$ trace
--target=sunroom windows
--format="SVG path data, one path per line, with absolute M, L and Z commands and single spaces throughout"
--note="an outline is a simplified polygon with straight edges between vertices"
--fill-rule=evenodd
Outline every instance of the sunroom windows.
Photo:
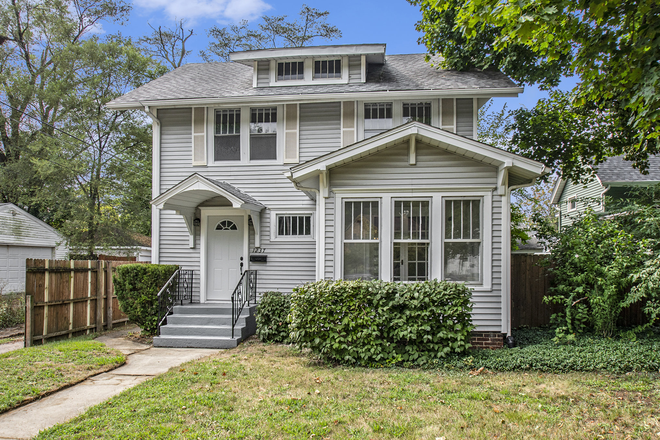
M 467 283 L 483 289 L 491 285 L 490 260 L 490 245 L 491 227 L 484 227 L 484 222 L 491 222 L 489 213 L 484 221 L 484 202 L 490 211 L 492 202 L 491 195 L 487 194 L 471 197 L 429 193 L 426 197 L 411 198 L 399 197 L 395 194 L 371 199 L 356 199 L 349 196 L 341 198 L 341 210 L 338 214 L 344 231 L 338 243 L 341 253 L 339 260 L 341 273 L 336 276 L 346 279 L 380 279 L 405 282 L 413 282 L 437 279 Z

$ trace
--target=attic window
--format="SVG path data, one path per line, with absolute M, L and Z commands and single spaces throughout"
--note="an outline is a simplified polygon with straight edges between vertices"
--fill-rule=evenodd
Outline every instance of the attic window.
M 277 81 L 296 80 L 304 80 L 304 63 L 301 61 L 297 62 L 278 62 Z
M 364 103 L 364 131 L 365 139 L 392 128 L 393 124 L 392 115 L 392 103 Z
M 341 78 L 341 59 L 334 60 L 316 60 L 314 63 L 314 78 Z
M 404 122 L 417 121 L 431 126 L 431 114 L 432 108 L 430 102 L 421 102 L 417 103 L 403 103 L 403 116 Z

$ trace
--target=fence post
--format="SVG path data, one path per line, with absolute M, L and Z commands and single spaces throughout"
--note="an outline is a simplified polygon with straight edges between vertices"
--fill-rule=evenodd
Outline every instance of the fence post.
M 111 330 L 113 327 L 113 292 L 112 269 L 112 263 L 113 262 L 109 261 L 104 263 L 106 267 L 106 281 L 104 284 L 106 291 L 106 316 L 107 330 Z
M 25 299 L 25 330 L 24 347 L 31 347 L 33 344 L 33 335 L 34 313 L 34 306 L 33 299 L 32 295 L 26 294 Z
M 104 271 L 102 270 L 103 266 L 103 262 L 101 260 L 97 260 L 96 265 L 97 280 L 96 287 L 96 332 L 103 332 L 103 278 Z

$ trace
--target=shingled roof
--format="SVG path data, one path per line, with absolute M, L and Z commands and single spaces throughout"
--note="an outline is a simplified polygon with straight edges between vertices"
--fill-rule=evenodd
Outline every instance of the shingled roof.
M 437 69 L 425 61 L 425 54 L 386 55 L 384 65 L 370 64 L 366 83 L 362 83 L 276 87 L 253 87 L 253 68 L 239 63 L 229 62 L 187 64 L 108 103 L 109 108 L 135 108 L 146 102 L 154 105 L 159 101 L 175 100 L 231 98 L 346 93 L 408 91 L 506 89 L 512 89 L 513 94 L 519 92 L 517 87 L 504 73 L 493 71 L 454 71 Z
M 601 182 L 605 185 L 612 183 L 626 183 L 649 182 L 656 182 L 660 181 L 660 156 L 653 156 L 649 158 L 649 163 L 648 174 L 643 174 L 637 169 L 632 167 L 632 163 L 623 159 L 623 156 L 616 156 L 608 159 L 597 167 L 597 175 Z

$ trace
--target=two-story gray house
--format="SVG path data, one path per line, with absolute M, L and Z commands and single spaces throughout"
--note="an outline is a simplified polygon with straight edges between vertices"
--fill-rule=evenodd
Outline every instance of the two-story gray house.
M 107 104 L 112 109 L 142 109 L 153 119 L 153 173 L 152 262 L 174 264 L 193 270 L 195 307 L 209 318 L 180 320 L 181 309 L 175 312 L 155 342 L 159 345 L 222 346 L 221 321 L 211 321 L 210 311 L 229 299 L 243 270 L 257 270 L 258 291 L 291 291 L 294 287 L 313 280 L 373 278 L 409 282 L 438 278 L 467 283 L 473 288 L 474 320 L 478 332 L 501 346 L 502 336 L 510 333 L 510 245 L 509 202 L 511 189 L 532 184 L 545 170 L 542 164 L 475 141 L 478 109 L 493 97 L 515 97 L 523 91 L 502 73 L 477 71 L 463 72 L 439 70 L 425 61 L 425 54 L 386 55 L 384 43 L 259 50 L 233 53 L 229 63 L 187 64 Z M 201 328 L 215 323 L 215 331 Z

